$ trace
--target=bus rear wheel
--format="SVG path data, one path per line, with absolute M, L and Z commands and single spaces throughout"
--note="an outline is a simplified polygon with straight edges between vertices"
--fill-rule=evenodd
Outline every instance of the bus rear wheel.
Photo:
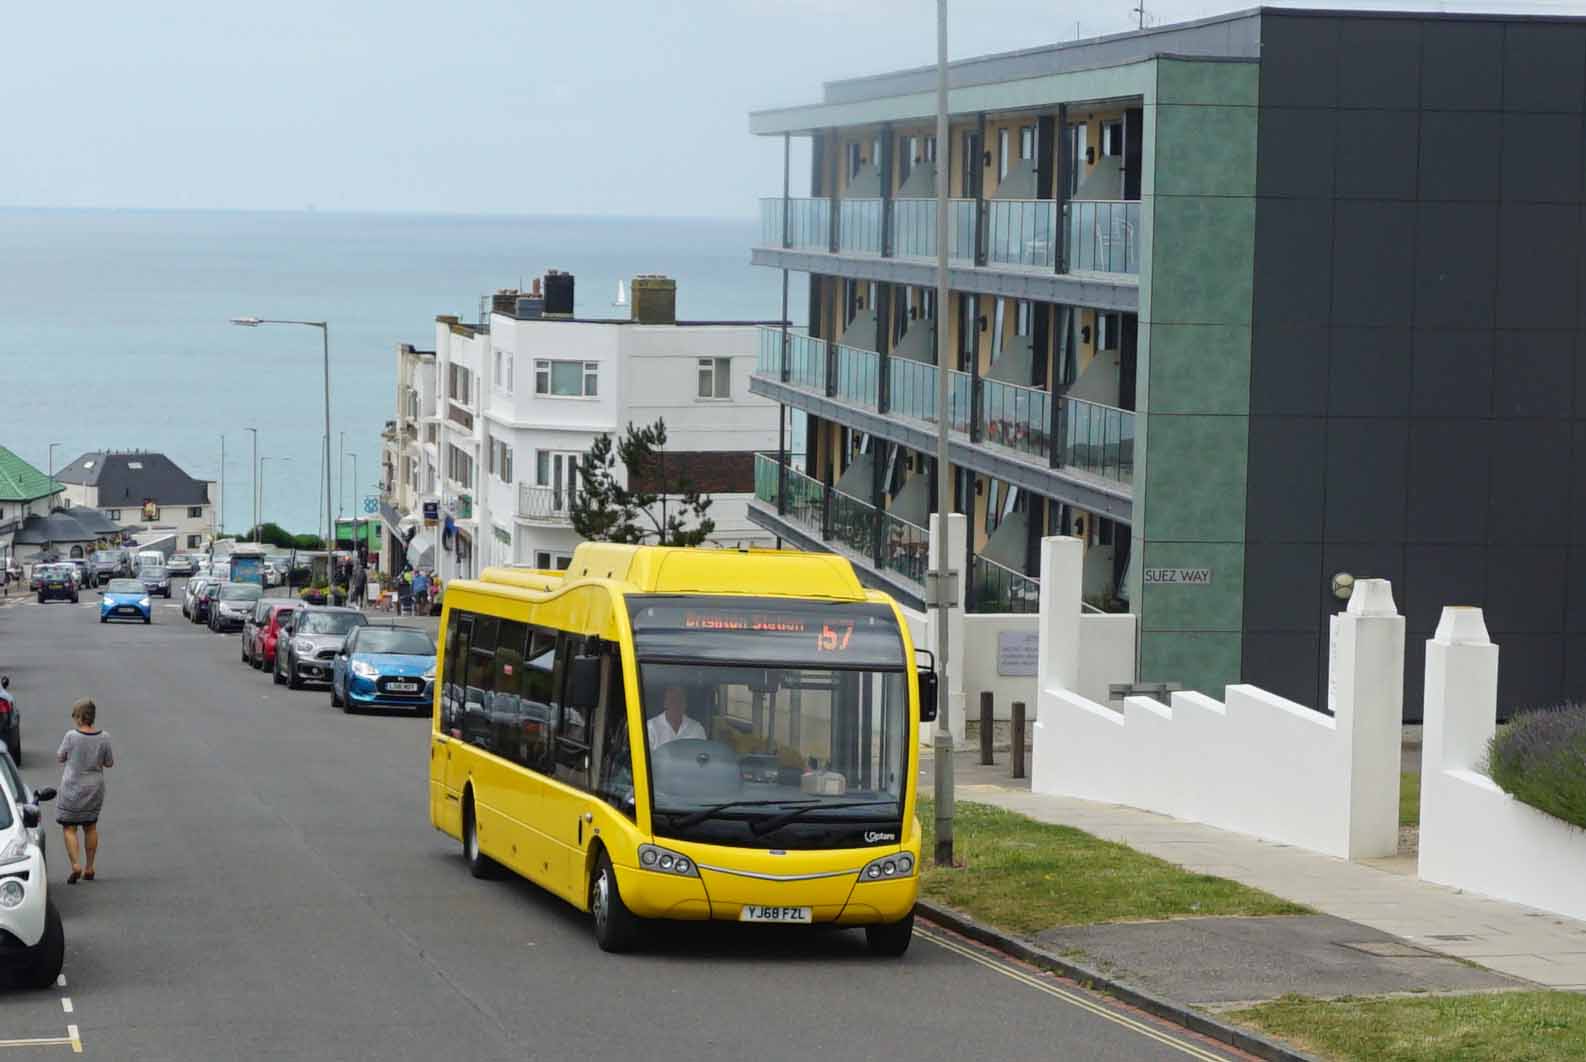
M 914 922 L 914 912 L 912 911 L 903 919 L 894 923 L 867 926 L 865 930 L 868 946 L 874 954 L 887 957 L 901 957 L 907 950 L 911 941 Z
M 470 791 L 465 803 L 463 814 L 463 851 L 470 874 L 477 879 L 490 879 L 496 876 L 497 864 L 488 857 L 484 856 L 480 845 L 473 799 Z
M 590 883 L 590 909 L 596 942 L 601 949 L 609 953 L 622 953 L 631 950 L 637 940 L 640 922 L 627 908 L 621 897 L 613 867 L 607 854 L 602 851 Z

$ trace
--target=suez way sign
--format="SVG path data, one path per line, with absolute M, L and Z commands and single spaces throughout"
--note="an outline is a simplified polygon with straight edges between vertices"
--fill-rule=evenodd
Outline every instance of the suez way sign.
M 1210 585 L 1213 580 L 1213 568 L 1146 568 L 1143 573 L 1145 584 Z

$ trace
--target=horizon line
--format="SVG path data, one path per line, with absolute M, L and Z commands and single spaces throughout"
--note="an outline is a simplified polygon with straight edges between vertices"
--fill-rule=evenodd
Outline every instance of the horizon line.
M 753 212 L 736 215 L 665 214 L 636 214 L 544 211 L 535 213 L 504 211 L 471 211 L 430 209 L 369 208 L 365 209 L 302 207 L 226 207 L 53 205 L 0 203 L 0 212 L 161 213 L 226 214 L 281 214 L 290 215 L 435 217 L 493 219 L 549 218 L 580 220 L 753 222 L 758 219 Z

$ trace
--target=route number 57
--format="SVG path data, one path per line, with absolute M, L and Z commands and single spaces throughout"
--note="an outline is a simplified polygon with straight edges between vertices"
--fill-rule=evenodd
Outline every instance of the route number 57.
M 854 623 L 850 621 L 845 623 L 841 622 L 834 624 L 829 623 L 823 624 L 818 636 L 818 649 L 822 652 L 840 652 L 846 650 L 851 640 L 854 629 Z

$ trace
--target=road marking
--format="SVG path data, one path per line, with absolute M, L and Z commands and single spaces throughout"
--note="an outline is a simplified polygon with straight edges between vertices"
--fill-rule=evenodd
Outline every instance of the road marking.
M 1038 991 L 1054 997 L 1182 1052 L 1204 1062 L 1227 1062 L 1227 1056 L 1213 1053 L 1192 1042 L 1180 1039 L 1154 1026 L 1114 1011 L 1078 993 L 1006 965 L 969 947 L 948 939 L 933 932 L 917 929 L 916 933 L 931 942 Z
M 62 1008 L 65 1013 L 70 1014 L 74 1012 L 74 1006 L 70 996 L 63 996 L 61 999 Z
M 0 1040 L 0 1048 L 16 1047 L 20 1048 L 62 1046 L 69 1046 L 76 1054 L 84 1053 L 78 1026 L 68 1024 L 66 1037 L 49 1037 Z

